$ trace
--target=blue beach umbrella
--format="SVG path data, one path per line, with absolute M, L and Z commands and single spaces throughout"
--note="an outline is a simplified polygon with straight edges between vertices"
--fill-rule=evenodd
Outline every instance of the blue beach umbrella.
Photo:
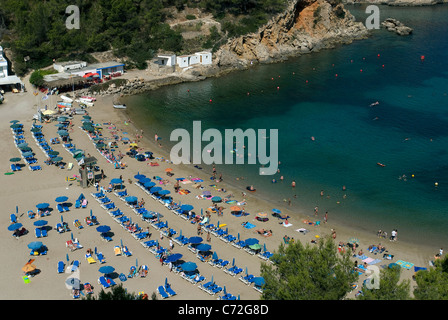
M 32 250 L 36 250 L 40 249 L 43 245 L 43 243 L 39 241 L 36 241 L 32 242 L 28 244 L 28 248 Z
M 272 212 L 275 213 L 279 214 L 282 212 L 278 209 L 274 209 L 276 208 L 272 209 Z
M 138 201 L 138 198 L 135 196 L 129 196 L 125 198 L 125 201 L 129 203 L 133 203 Z
M 157 184 L 154 182 L 151 181 L 144 183 L 144 187 L 147 188 L 151 188 L 155 186 Z
M 112 229 L 109 226 L 105 225 L 100 225 L 102 226 L 98 226 L 96 229 L 98 232 L 103 233 L 109 232 Z
M 28 147 L 28 143 L 21 143 L 16 146 L 19 148 L 23 148 Z
M 134 176 L 134 179 L 136 179 L 140 180 L 146 177 L 145 175 L 141 174 L 138 173 L 138 174 Z
M 197 267 L 196 263 L 192 262 L 187 262 L 183 263 L 180 267 L 183 271 L 188 272 L 189 272 L 193 271 L 197 269 Z
M 115 179 L 112 179 L 110 183 L 113 184 L 120 184 L 124 182 L 122 180 L 118 178 L 113 178 Z
M 155 193 L 160 191 L 163 189 L 160 187 L 153 187 L 149 190 L 151 193 Z
M 193 210 L 194 207 L 193 206 L 188 204 L 183 204 L 185 205 L 182 205 L 180 209 L 183 211 L 189 211 Z
M 161 195 L 167 195 L 171 193 L 171 191 L 167 190 L 162 190 L 158 193 Z
M 213 260 L 217 260 L 218 259 L 218 255 L 217 255 L 216 251 L 214 251 L 212 257 Z
M 55 199 L 56 202 L 61 202 L 59 203 L 63 202 L 66 202 L 68 199 L 68 197 L 66 196 L 60 196 Z
M 41 227 L 46 225 L 49 223 L 45 220 L 38 220 L 34 222 L 34 226 L 35 226 Z
M 255 244 L 258 244 L 259 242 L 259 240 L 254 238 L 249 238 L 245 240 L 245 245 L 248 246 Z
M 100 273 L 107 274 L 111 273 L 115 271 L 115 268 L 111 266 L 103 266 L 98 269 L 98 270 Z
M 192 237 L 191 237 L 187 240 L 189 240 L 189 243 L 194 244 L 198 244 L 202 242 L 203 240 L 203 238 L 196 236 Z
M 221 202 L 222 201 L 221 197 L 217 196 L 215 196 L 211 198 L 211 201 L 214 202 Z
M 64 130 L 58 130 L 58 132 L 57 133 L 61 136 L 68 136 L 69 135 L 68 131 Z
M 140 183 L 144 184 L 148 182 L 151 182 L 152 181 L 151 178 L 146 177 L 142 176 L 144 177 L 140 179 L 138 179 Z
M 49 204 L 47 203 L 40 203 L 36 205 L 36 208 L 41 209 L 45 209 L 49 207 Z
M 203 243 L 201 243 L 195 248 L 199 251 L 209 251 L 211 249 L 211 245 Z
M 7 229 L 10 231 L 14 231 L 17 230 L 22 227 L 22 224 L 20 223 L 15 223 L 10 225 L 9 225 Z
M 183 255 L 179 253 L 174 253 L 176 254 L 169 255 L 166 259 L 167 262 L 173 262 L 177 261 L 182 258 Z
M 253 279 L 253 281 L 254 285 L 259 286 L 261 286 L 265 284 L 265 281 L 263 277 L 257 277 Z
M 142 216 L 144 218 L 151 219 L 155 217 L 156 216 L 152 213 L 148 211 L 147 211 L 143 213 Z

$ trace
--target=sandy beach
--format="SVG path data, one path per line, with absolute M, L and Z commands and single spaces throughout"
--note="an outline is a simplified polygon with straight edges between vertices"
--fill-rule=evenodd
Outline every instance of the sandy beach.
M 4 290 L 0 294 L 0 299 L 33 299 L 40 300 L 73 299 L 65 281 L 72 273 L 57 273 L 58 260 L 69 264 L 74 260 L 80 261 L 79 274 L 82 283 L 90 282 L 96 295 L 101 289 L 98 279 L 102 274 L 97 270 L 104 265 L 113 266 L 116 273 L 128 275 L 131 266 L 136 264 L 149 266 L 149 274 L 144 278 L 129 278 L 122 284 L 131 292 L 145 292 L 150 296 L 167 279 L 177 294 L 167 299 L 200 300 L 217 299 L 222 293 L 211 295 L 171 271 L 167 265 L 162 265 L 156 257 L 108 214 L 90 194 L 96 192 L 95 187 L 83 188 L 75 181 L 66 182 L 66 178 L 78 174 L 78 164 L 61 145 L 53 145 L 53 149 L 59 151 L 65 162 L 73 162 L 73 170 L 62 169 L 44 164 L 46 157 L 36 144 L 30 131 L 37 104 L 43 105 L 41 92 L 36 98 L 26 78 L 27 93 L 5 93 L 5 103 L 0 106 L 0 112 L 3 119 L 0 130 L 3 173 L 11 172 L 9 159 L 21 155 L 15 144 L 10 127 L 10 120 L 19 120 L 24 126 L 26 142 L 31 146 L 43 170 L 31 171 L 26 167 L 11 175 L 1 175 L 0 196 L 5 211 L 0 220 L 2 246 L 0 250 L 3 260 L 0 266 L 0 281 Z M 296 206 L 277 208 L 292 217 L 288 220 L 292 225 L 284 228 L 279 219 L 271 216 L 273 206 L 256 195 L 247 193 L 245 211 L 251 214 L 244 217 L 236 217 L 230 213 L 232 204 L 218 204 L 224 208 L 222 217 L 211 213 L 211 223 L 226 224 L 229 233 L 235 236 L 239 233 L 241 239 L 257 238 L 261 246 L 265 244 L 268 251 L 275 251 L 286 235 L 307 244 L 318 236 L 331 235 L 332 229 L 336 231 L 336 242 L 346 242 L 353 237 L 359 239 L 359 247 L 367 257 L 380 260 L 377 267 L 401 260 L 423 267 L 428 267 L 428 263 L 438 251 L 437 243 L 432 249 L 414 243 L 394 242 L 378 238 L 375 230 L 371 230 L 367 224 L 363 230 L 356 230 L 344 225 L 336 225 L 330 220 L 317 226 L 305 224 L 304 219 L 323 221 L 323 213 L 320 209 L 318 219 Z M 123 177 L 128 194 L 145 200 L 145 209 L 161 213 L 171 228 L 189 237 L 197 235 L 197 226 L 176 215 L 159 202 L 153 199 L 135 184 L 134 176 L 139 173 L 148 177 L 159 176 L 169 181 L 162 189 L 170 190 L 174 201 L 193 205 L 195 214 L 199 214 L 202 208 L 204 212 L 212 205 L 212 201 L 196 197 L 208 190 L 213 195 L 224 197 L 230 193 L 237 202 L 243 201 L 242 190 L 235 189 L 224 180 L 216 185 L 220 188 L 225 188 L 226 192 L 220 192 L 211 186 L 210 175 L 191 166 L 180 165 L 174 166 L 165 160 L 168 151 L 157 146 L 151 133 L 145 133 L 137 145 L 144 151 L 152 151 L 158 166 L 151 166 L 146 162 L 140 162 L 127 156 L 122 159 L 127 168 L 118 170 L 100 154 L 86 133 L 80 129 L 82 116 L 74 115 L 70 138 L 76 147 L 97 158 L 99 167 L 104 170 L 106 177 L 99 185 L 107 188 L 111 179 Z M 100 97 L 88 110 L 93 122 L 101 124 L 103 137 L 111 138 L 113 132 L 134 141 L 140 130 L 128 122 L 122 110 L 113 109 L 113 96 Z M 206 279 L 203 283 L 213 279 L 228 292 L 243 299 L 259 299 L 260 293 L 249 285 L 215 267 L 201 261 L 186 247 L 175 244 L 172 252 L 183 254 L 182 260 L 196 262 L 199 271 Z M 260 264 L 263 260 L 211 235 L 210 245 L 222 260 L 235 261 L 236 265 L 254 276 L 260 276 Z M 27 210 L 36 210 L 36 204 L 47 201 L 54 210 L 45 219 L 51 228 L 47 237 L 35 239 L 33 222 L 37 219 L 28 219 Z M 160 239 L 160 232 L 144 221 L 113 193 L 108 193 L 109 197 L 124 213 L 145 230 L 149 227 L 151 237 L 145 240 L 157 239 L 162 247 L 169 248 L 169 238 Z M 67 196 L 73 205 L 69 211 L 62 214 L 64 221 L 69 224 L 71 231 L 59 234 L 54 228 L 61 220 L 61 214 L 57 212 L 55 198 L 59 196 Z M 90 213 L 90 209 L 101 224 L 110 226 L 113 235 L 110 243 L 102 240 L 95 226 L 87 226 L 84 220 Z M 14 213 L 18 205 L 18 221 L 30 232 L 16 240 L 7 229 L 10 224 L 10 214 Z M 180 184 L 181 188 L 187 189 L 191 193 L 184 195 L 174 192 L 174 185 L 178 177 L 203 179 L 202 189 L 193 188 L 193 183 Z M 41 272 L 24 284 L 22 268 L 30 258 L 35 258 L 34 263 Z M 42 241 L 48 248 L 48 254 L 31 257 L 27 244 L 37 240 Z M 379 243 L 386 247 L 387 253 L 394 256 L 393 260 L 385 260 L 367 251 L 368 246 Z M 106 263 L 88 263 L 84 256 L 89 248 L 104 253 Z M 58 136 L 55 122 L 43 124 L 43 133 L 47 141 Z M 114 247 L 122 242 L 133 254 L 129 257 L 114 255 Z M 70 240 L 71 232 L 83 247 L 71 252 L 66 246 L 66 241 Z M 74 203 L 81 193 L 88 199 L 87 208 L 75 208 Z M 257 212 L 268 213 L 269 221 L 261 222 L 255 219 Z M 415 271 L 403 268 L 402 279 L 410 279 Z M 258 229 L 272 230 L 272 236 L 265 237 L 257 233 Z M 129 146 L 118 141 L 118 150 L 125 154 Z M 253 229 L 245 229 L 241 224 L 247 221 L 255 225 Z M 73 223 L 78 218 L 84 227 L 78 230 Z M 164 171 L 172 167 L 174 175 L 169 178 Z M 305 228 L 310 231 L 305 235 L 295 230 Z M 366 279 L 366 275 L 360 275 L 359 284 Z M 358 289 L 347 296 L 351 299 Z M 119 278 L 114 278 L 117 284 L 122 283 Z

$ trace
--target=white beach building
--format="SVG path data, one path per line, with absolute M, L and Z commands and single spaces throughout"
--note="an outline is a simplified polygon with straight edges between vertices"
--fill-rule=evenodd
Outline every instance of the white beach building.
M 197 52 L 197 53 L 190 55 L 186 55 L 178 56 L 177 59 L 177 64 L 180 68 L 184 68 L 192 66 L 198 64 L 204 65 L 208 65 L 212 63 L 212 56 L 211 52 Z
M 161 65 L 162 66 L 175 66 L 176 64 L 176 55 L 158 55 L 157 58 L 157 64 Z
M 199 56 L 199 62 L 200 64 L 205 65 L 212 64 L 212 53 L 210 52 L 198 52 L 194 54 L 198 56 Z
M 54 69 L 61 73 L 66 71 L 79 69 L 83 68 L 87 66 L 87 62 L 81 61 L 68 61 L 66 62 L 62 62 L 54 63 L 53 66 Z
M 18 85 L 22 88 L 23 88 L 23 84 L 19 77 L 15 75 L 9 75 L 8 72 L 8 62 L 5 57 L 3 52 L 3 48 L 4 47 L 0 46 L 0 86 Z

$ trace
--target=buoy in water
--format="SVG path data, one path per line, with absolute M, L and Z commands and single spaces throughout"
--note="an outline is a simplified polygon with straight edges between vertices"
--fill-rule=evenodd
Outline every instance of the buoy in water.
M 425 58 L 425 56 L 423 54 L 421 57 L 421 60 L 424 60 Z
M 438 182 L 435 182 L 435 186 L 437 187 L 438 186 Z

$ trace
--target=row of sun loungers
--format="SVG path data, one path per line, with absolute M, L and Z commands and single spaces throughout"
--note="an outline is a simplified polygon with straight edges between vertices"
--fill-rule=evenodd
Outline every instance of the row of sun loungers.
M 23 125 L 16 123 L 17 128 L 11 128 L 13 135 L 14 139 L 14 143 L 20 152 L 21 153 L 21 157 L 28 166 L 29 170 L 33 171 L 42 170 L 41 166 L 37 164 L 37 160 L 31 148 L 27 146 L 28 149 L 23 149 L 25 148 L 19 146 L 22 144 L 26 144 L 26 140 L 24 136 Z M 13 163 L 11 166 L 11 170 L 14 172 L 21 171 L 22 167 L 18 164 Z

